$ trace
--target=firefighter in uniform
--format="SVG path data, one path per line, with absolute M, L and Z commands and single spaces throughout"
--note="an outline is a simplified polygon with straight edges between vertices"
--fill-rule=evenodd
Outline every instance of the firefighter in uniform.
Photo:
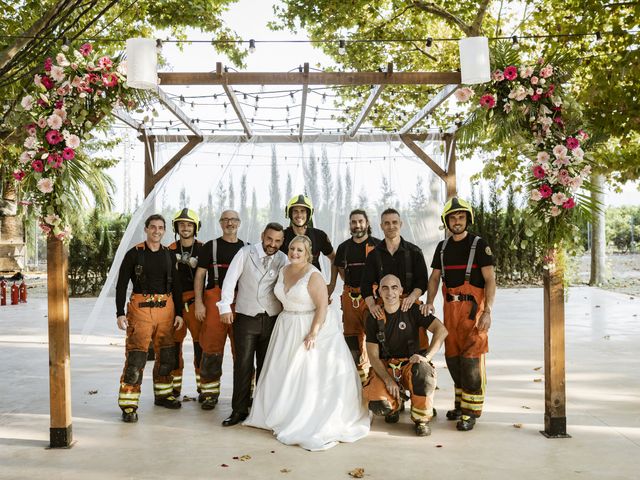
M 145 220 L 146 241 L 135 246 L 127 252 L 120 267 L 116 289 L 117 326 L 126 332 L 126 359 L 120 382 L 118 403 L 122 411 L 122 420 L 128 423 L 136 422 L 138 417 L 137 413 L 144 367 L 146 363 L 148 346 L 152 341 L 158 356 L 153 371 L 155 404 L 171 409 L 181 408 L 181 403 L 173 396 L 171 371 L 175 369 L 176 349 L 174 342 L 174 329 L 180 329 L 183 323 L 180 306 L 181 294 L 178 282 L 173 282 L 173 273 L 176 264 L 168 248 L 160 244 L 165 231 L 165 220 L 161 215 L 153 214 Z M 128 304 L 126 316 L 124 308 L 129 281 L 133 282 L 133 291 Z
M 193 340 L 194 356 L 194 365 L 197 390 L 200 394 L 200 364 L 202 353 L 199 338 L 201 324 L 195 317 L 195 309 L 193 305 L 195 301 L 194 280 L 202 243 L 195 238 L 200 230 L 201 224 L 198 214 L 192 210 L 185 208 L 175 214 L 172 223 L 174 234 L 180 238 L 167 247 L 174 253 L 177 263 L 176 280 L 180 282 L 182 294 L 182 315 L 184 322 L 183 326 L 175 331 L 174 336 L 177 357 L 176 368 L 172 373 L 173 379 L 173 393 L 175 397 L 179 398 L 182 388 L 182 378 L 184 366 L 182 347 L 188 329 Z
M 344 283 L 343 292 L 341 296 L 341 303 L 344 335 L 357 367 L 362 383 L 366 380 L 368 363 L 366 353 L 364 326 L 369 311 L 359 289 L 366 258 L 381 241 L 371 235 L 371 229 L 367 215 L 364 210 L 356 209 L 351 212 L 349 217 L 351 238 L 342 243 L 338 246 L 332 269 L 332 275 L 331 284 L 335 285 L 338 272 Z
M 233 210 L 222 211 L 219 221 L 223 233 L 221 237 L 208 242 L 202 247 L 195 279 L 195 313 L 196 319 L 203 323 L 200 333 L 200 343 L 202 350 L 202 359 L 200 365 L 200 375 L 201 379 L 199 401 L 203 410 L 214 410 L 219 398 L 224 349 L 227 337 L 229 337 L 233 355 L 235 350 L 231 325 L 225 324 L 220 321 L 220 313 L 216 304 L 221 298 L 221 292 L 227 270 L 236 253 L 244 246 L 244 242 L 238 238 L 238 230 L 241 222 L 238 213 Z M 207 283 L 204 289 L 206 275 Z
M 386 275 L 381 279 L 378 290 L 383 303 L 382 319 L 378 319 L 369 314 L 367 318 L 366 329 L 367 349 L 372 369 L 370 376 L 363 390 L 363 396 L 369 403 L 369 409 L 376 415 L 384 415 L 386 423 L 397 423 L 405 400 L 406 390 L 410 392 L 411 408 L 411 418 L 415 426 L 415 431 L 418 436 L 428 436 L 431 432 L 429 424 L 433 414 L 433 398 L 436 387 L 436 371 L 432 361 L 433 356 L 437 353 L 447 335 L 447 331 L 443 324 L 431 314 L 426 316 L 421 313 L 418 305 L 414 304 L 405 312 L 400 309 L 402 289 L 399 279 L 394 275 Z M 420 348 L 420 329 L 427 330 L 434 335 L 427 350 Z
M 374 288 L 385 274 L 393 274 L 399 278 L 404 292 L 401 307 L 402 311 L 406 312 L 426 290 L 428 281 L 428 272 L 424 257 L 419 247 L 405 240 L 401 236 L 402 221 L 398 211 L 390 208 L 385 210 L 382 214 L 380 227 L 384 233 L 384 240 L 367 256 L 361 282 L 361 293 L 371 314 L 376 318 L 381 319 L 383 314 L 381 302 L 376 302 L 374 295 Z
M 295 196 L 290 199 L 285 208 L 285 216 L 290 219 L 290 226 L 284 229 L 284 242 L 280 249 L 283 253 L 288 254 L 288 248 L 289 244 L 293 238 L 299 235 L 304 235 L 311 239 L 312 245 L 312 264 L 321 271 L 319 260 L 320 253 L 324 254 L 332 264 L 335 258 L 335 252 L 327 234 L 323 231 L 313 227 L 313 221 L 312 219 L 314 211 L 313 205 L 311 199 L 301 194 Z M 335 288 L 335 281 L 328 285 L 328 296 L 330 298 Z
M 486 380 L 484 356 L 488 351 L 488 330 L 491 324 L 491 310 L 494 300 L 496 287 L 493 256 L 490 248 L 483 239 L 468 232 L 466 228 L 474 222 L 473 211 L 469 203 L 455 196 L 446 203 L 441 218 L 445 226 L 453 234 L 438 244 L 434 253 L 431 276 L 429 280 L 427 302 L 422 312 L 434 313 L 434 303 L 441 277 L 443 282 L 442 291 L 444 303 L 444 323 L 449 332 L 445 345 L 446 362 L 455 386 L 455 400 L 454 409 L 447 412 L 448 420 L 457 420 L 457 429 L 463 431 L 471 430 L 482 413 Z

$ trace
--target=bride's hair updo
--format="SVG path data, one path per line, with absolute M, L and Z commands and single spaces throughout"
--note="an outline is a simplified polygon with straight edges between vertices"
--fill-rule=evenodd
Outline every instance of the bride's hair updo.
M 298 235 L 292 239 L 289 245 L 289 249 L 295 243 L 302 243 L 304 246 L 305 254 L 305 258 L 308 263 L 312 263 L 313 256 L 312 251 L 312 244 L 310 238 L 305 235 Z

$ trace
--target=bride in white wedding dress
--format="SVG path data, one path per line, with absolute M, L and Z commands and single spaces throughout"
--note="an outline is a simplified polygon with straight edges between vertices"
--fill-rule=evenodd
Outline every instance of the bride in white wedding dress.
M 288 254 L 290 263 L 280 271 L 274 291 L 284 308 L 277 320 L 271 337 L 262 372 L 254 396 L 251 412 L 244 424 L 273 431 L 279 441 L 288 445 L 299 445 L 308 450 L 323 450 L 333 447 L 339 442 L 353 442 L 367 435 L 370 427 L 368 411 L 362 400 L 361 385 L 351 354 L 344 340 L 340 320 L 337 315 L 327 315 L 328 307 L 327 289 L 322 275 L 311 263 L 311 242 L 307 236 L 298 236 L 291 241 Z

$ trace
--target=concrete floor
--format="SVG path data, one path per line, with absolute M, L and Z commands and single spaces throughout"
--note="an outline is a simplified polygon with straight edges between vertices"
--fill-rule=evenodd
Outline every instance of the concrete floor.
M 441 353 L 437 358 L 440 381 L 435 403 L 440 414 L 432 425 L 433 435 L 426 438 L 415 438 L 406 412 L 398 425 L 388 425 L 375 418 L 369 437 L 353 444 L 342 444 L 328 451 L 314 453 L 280 444 L 269 433 L 245 427 L 222 428 L 220 422 L 230 413 L 231 365 L 227 354 L 220 405 L 213 411 L 203 412 L 196 402 L 185 402 L 178 412 L 153 406 L 150 370 L 144 382 L 139 424 L 122 424 L 117 403 L 118 380 L 124 359 L 123 336 L 115 327 L 115 317 L 104 319 L 83 342 L 80 332 L 95 299 L 71 299 L 73 427 L 75 444 L 71 450 L 47 450 L 49 426 L 46 298 L 31 298 L 27 305 L 0 307 L 0 399 L 0 478 L 68 479 L 105 478 L 217 478 L 270 479 L 350 478 L 348 472 L 361 466 L 368 479 L 402 480 L 435 476 L 448 479 L 546 478 L 573 479 L 640 479 L 640 299 L 585 287 L 571 289 L 566 310 L 568 429 L 572 439 L 545 439 L 539 432 L 543 427 L 544 399 L 542 290 L 538 289 L 502 290 L 498 292 L 487 360 L 488 392 L 483 416 L 473 432 L 456 432 L 454 422 L 447 422 L 443 415 L 453 402 L 452 385 Z M 193 371 L 185 369 L 185 394 L 195 396 Z M 187 347 L 187 363 L 192 359 L 190 343 Z

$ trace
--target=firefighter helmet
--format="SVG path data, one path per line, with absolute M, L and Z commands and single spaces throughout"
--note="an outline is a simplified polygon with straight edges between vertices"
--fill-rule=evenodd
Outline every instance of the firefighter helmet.
M 292 208 L 295 206 L 300 206 L 306 208 L 308 213 L 307 219 L 307 223 L 310 223 L 313 215 L 314 209 L 311 199 L 301 194 L 297 195 L 290 199 L 285 208 L 285 216 L 291 220 Z
M 185 208 L 176 213 L 173 218 L 172 222 L 174 233 L 178 235 L 178 230 L 177 223 L 181 221 L 189 222 L 195 224 L 195 231 L 194 235 L 197 235 L 201 227 L 201 222 L 197 213 L 195 211 Z
M 462 199 L 457 197 L 453 197 L 445 204 L 441 218 L 445 228 L 449 228 L 447 224 L 446 217 L 450 214 L 462 211 L 467 212 L 467 222 L 469 226 L 474 223 L 474 217 L 473 210 L 470 203 Z

